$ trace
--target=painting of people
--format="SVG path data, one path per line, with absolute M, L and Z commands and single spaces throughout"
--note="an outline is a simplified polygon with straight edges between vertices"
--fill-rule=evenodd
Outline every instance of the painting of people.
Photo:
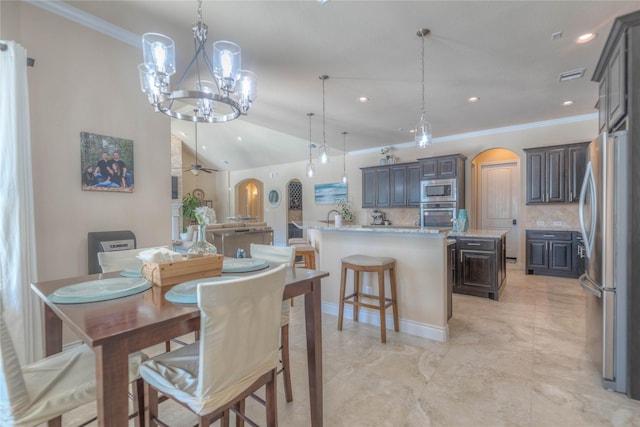
M 132 140 L 109 136 L 100 135 L 87 132 L 81 132 L 81 189 L 87 191 L 134 192 L 134 163 L 133 144 Z

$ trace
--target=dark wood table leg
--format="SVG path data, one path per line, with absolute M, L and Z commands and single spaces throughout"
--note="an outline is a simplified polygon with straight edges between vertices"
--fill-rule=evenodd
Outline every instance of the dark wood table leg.
M 95 347 L 96 364 L 98 425 L 102 427 L 120 427 L 128 425 L 128 349 L 124 343 L 116 341 L 108 345 Z
M 321 293 L 321 286 L 320 279 L 314 279 L 312 283 L 312 292 L 305 294 L 306 345 L 307 349 L 310 403 L 311 421 L 312 427 L 321 427 L 323 424 L 323 387 L 322 360 Z
M 44 303 L 44 344 L 45 356 L 49 356 L 62 351 L 62 322 L 54 312 Z M 62 417 L 59 416 L 47 422 L 48 427 L 62 427 Z

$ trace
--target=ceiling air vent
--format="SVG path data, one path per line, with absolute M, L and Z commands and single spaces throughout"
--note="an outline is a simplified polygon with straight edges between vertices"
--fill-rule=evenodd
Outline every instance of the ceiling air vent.
M 560 73 L 558 82 L 559 81 L 560 82 L 581 78 L 583 77 L 586 69 L 585 67 L 582 68 L 568 71 L 561 73 Z

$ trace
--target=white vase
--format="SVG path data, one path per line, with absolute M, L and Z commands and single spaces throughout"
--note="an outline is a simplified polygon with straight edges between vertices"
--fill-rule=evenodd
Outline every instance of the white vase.
M 335 227 L 341 227 L 342 225 L 342 219 L 343 219 L 341 215 L 337 214 L 335 216 L 334 214 L 334 219 Z

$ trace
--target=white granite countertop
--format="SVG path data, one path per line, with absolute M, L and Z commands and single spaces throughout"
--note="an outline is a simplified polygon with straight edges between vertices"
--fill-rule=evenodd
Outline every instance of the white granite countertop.
M 451 237 L 458 237 L 481 238 L 491 238 L 498 239 L 502 237 L 511 230 L 505 229 L 470 229 L 463 232 L 450 232 L 449 235 Z
M 377 233 L 402 234 L 410 234 L 415 236 L 434 237 L 445 237 L 449 232 L 451 228 L 440 228 L 412 226 L 388 225 L 390 226 L 378 225 L 344 225 L 337 227 L 333 224 L 328 224 L 324 222 L 295 221 L 293 222 L 299 229 L 313 229 L 328 232 L 354 232 Z

